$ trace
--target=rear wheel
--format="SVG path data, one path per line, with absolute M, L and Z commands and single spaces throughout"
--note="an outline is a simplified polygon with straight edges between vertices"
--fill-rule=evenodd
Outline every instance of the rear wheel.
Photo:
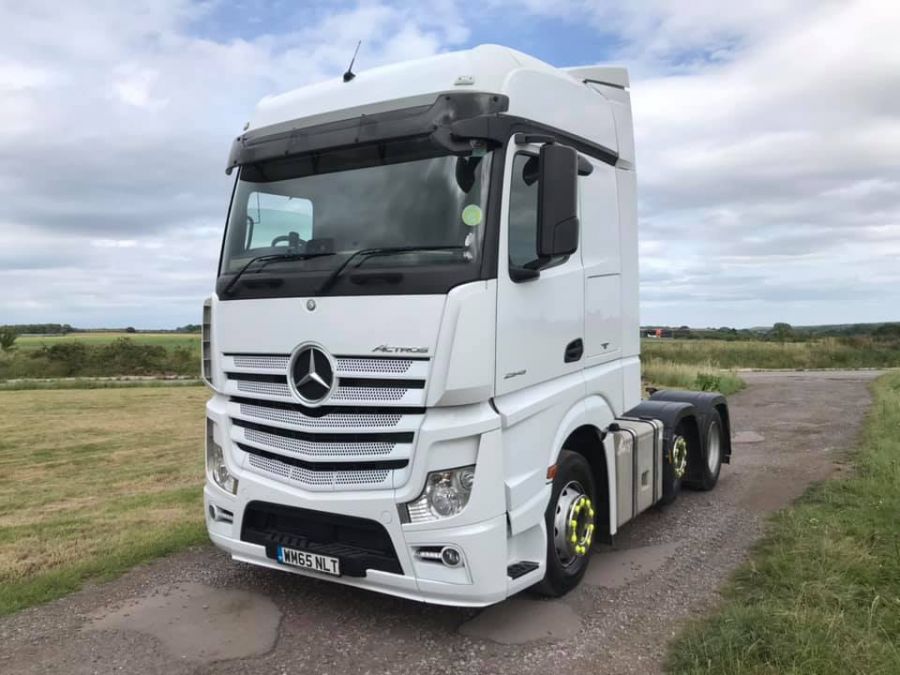
M 544 579 L 533 588 L 543 595 L 558 597 L 564 595 L 578 584 L 584 575 L 588 566 L 595 525 L 596 505 L 595 487 L 590 466 L 583 456 L 575 452 L 564 450 L 560 454 L 550 500 L 545 516 L 547 533 L 546 572 Z
M 715 487 L 721 470 L 722 454 L 725 442 L 724 429 L 719 411 L 713 410 L 709 414 L 705 432 L 706 445 L 705 454 L 698 451 L 695 457 L 689 458 L 691 466 L 691 480 L 688 487 L 708 491 Z

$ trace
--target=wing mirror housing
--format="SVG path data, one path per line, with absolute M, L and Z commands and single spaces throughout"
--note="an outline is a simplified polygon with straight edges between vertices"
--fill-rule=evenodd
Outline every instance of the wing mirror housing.
M 577 151 L 571 147 L 554 143 L 547 143 L 540 148 L 539 159 L 538 220 L 537 227 L 537 253 L 540 259 L 545 260 L 572 254 L 577 250 L 579 237 L 578 205 L 577 198 L 577 178 L 579 171 L 579 159 Z

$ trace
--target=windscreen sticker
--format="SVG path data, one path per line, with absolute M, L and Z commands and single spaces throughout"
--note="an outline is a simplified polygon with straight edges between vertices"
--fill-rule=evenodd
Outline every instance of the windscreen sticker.
M 462 210 L 461 217 L 464 224 L 470 227 L 477 227 L 482 223 L 483 215 L 482 209 L 477 205 L 473 204 L 469 204 Z

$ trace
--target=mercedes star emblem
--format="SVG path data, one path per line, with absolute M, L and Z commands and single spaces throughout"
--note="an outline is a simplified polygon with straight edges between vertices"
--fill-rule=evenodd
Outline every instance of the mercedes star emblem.
M 306 345 L 299 348 L 295 353 L 291 370 L 291 380 L 294 392 L 304 402 L 310 404 L 319 404 L 331 393 L 335 383 L 334 366 L 331 359 L 324 350 L 316 346 Z

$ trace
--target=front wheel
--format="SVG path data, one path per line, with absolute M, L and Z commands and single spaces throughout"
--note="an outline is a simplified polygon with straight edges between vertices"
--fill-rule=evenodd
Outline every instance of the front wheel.
M 560 454 L 550 500 L 545 515 L 547 534 L 546 571 L 544 579 L 534 587 L 536 591 L 546 596 L 557 597 L 563 596 L 579 584 L 588 567 L 595 525 L 596 508 L 595 503 L 596 496 L 592 470 L 586 459 L 576 452 L 564 450 Z

